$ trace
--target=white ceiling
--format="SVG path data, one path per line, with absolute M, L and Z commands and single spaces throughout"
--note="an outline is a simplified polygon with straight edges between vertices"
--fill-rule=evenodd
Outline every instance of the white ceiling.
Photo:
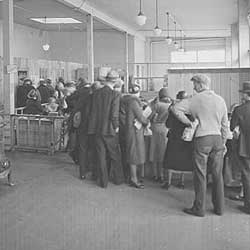
M 223 31 L 230 31 L 230 25 L 237 21 L 237 0 L 158 0 L 159 6 L 159 25 L 163 30 L 166 29 L 166 12 L 168 11 L 177 18 L 176 19 L 186 33 L 193 31 L 202 34 L 213 31 L 216 35 L 221 34 L 223 37 Z M 45 27 L 41 24 L 29 20 L 30 17 L 72 17 L 84 23 L 82 24 L 61 25 L 60 29 L 77 30 L 84 30 L 86 27 L 86 14 L 80 12 L 62 4 L 55 0 L 14 0 L 15 7 L 14 12 L 14 16 L 15 22 L 41 29 L 41 28 L 45 28 L 54 30 L 58 30 L 58 25 L 52 25 Z M 145 32 L 145 34 L 151 36 L 151 32 L 155 26 L 155 0 L 142 0 L 142 8 L 143 12 L 147 17 L 147 23 L 142 27 L 138 26 L 135 21 L 135 17 L 137 16 L 139 9 L 139 0 L 83 0 L 83 3 L 86 2 L 91 6 L 117 19 L 138 31 Z M 95 20 L 94 26 L 96 30 L 101 29 L 111 29 L 111 28 Z
M 87 13 L 83 13 L 79 11 L 64 5 L 55 0 L 14 0 L 14 21 L 17 23 L 29 26 L 34 28 L 46 30 L 52 30 L 56 31 L 60 29 L 62 32 L 63 30 L 70 31 L 78 31 L 86 29 L 86 17 Z M 30 18 L 35 18 L 39 17 L 43 18 L 46 16 L 47 18 L 52 17 L 69 17 L 74 18 L 83 23 L 77 24 L 61 24 L 59 28 L 59 24 L 48 24 L 46 25 L 30 20 Z M 94 28 L 97 30 L 110 30 L 111 28 L 106 25 L 99 22 L 100 21 L 94 20 Z M 1 3 L 0 1 L 0 11 L 1 9 Z M 1 10 L 0 12 L 0 19 L 1 17 Z
M 159 27 L 166 30 L 166 12 L 168 11 L 173 15 L 175 15 L 177 20 L 185 31 L 194 30 L 202 31 L 217 30 L 230 30 L 230 25 L 237 21 L 237 0 L 158 0 L 159 10 Z M 155 27 L 155 0 L 142 0 L 142 11 L 147 17 L 147 23 L 142 28 L 135 23 L 135 18 L 139 10 L 139 0 L 89 0 L 87 3 L 124 22 L 137 29 L 146 31 L 151 30 Z

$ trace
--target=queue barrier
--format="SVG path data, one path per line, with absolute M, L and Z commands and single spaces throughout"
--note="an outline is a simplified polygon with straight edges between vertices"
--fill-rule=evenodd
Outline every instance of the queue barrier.
M 21 107 L 15 108 L 15 114 L 24 114 L 24 109 L 25 111 L 26 106 Z M 43 106 L 41 107 L 46 107 L 48 104 L 49 103 L 45 103 L 41 104 Z
M 51 156 L 56 151 L 60 151 L 65 149 L 65 134 L 67 130 L 67 120 L 62 116 L 53 116 L 20 114 L 14 114 L 10 116 L 10 125 L 11 145 L 11 149 L 29 150 L 42 151 L 47 151 Z

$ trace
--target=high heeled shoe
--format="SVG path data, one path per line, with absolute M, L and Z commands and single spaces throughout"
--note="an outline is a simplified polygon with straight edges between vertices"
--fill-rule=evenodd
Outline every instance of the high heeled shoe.
M 144 187 L 145 186 L 141 183 L 137 183 L 131 180 L 130 182 L 130 186 L 133 187 L 140 189 L 143 189 Z

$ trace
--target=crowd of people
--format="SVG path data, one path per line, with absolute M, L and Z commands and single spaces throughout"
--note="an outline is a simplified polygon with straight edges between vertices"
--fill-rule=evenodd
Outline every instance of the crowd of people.
M 17 110 L 23 109 L 23 114 L 42 115 L 46 115 L 50 113 L 59 115 L 70 114 L 72 110 L 75 105 L 75 93 L 80 87 L 86 83 L 86 79 L 80 77 L 77 82 L 71 81 L 65 83 L 63 78 L 59 77 L 55 84 L 55 88 L 52 83 L 51 79 L 40 79 L 38 83 L 37 89 L 32 81 L 32 80 L 28 78 L 20 79 L 20 82 L 16 90 L 16 106 Z
M 25 113 L 36 113 L 43 114 L 51 112 L 69 113 L 69 153 L 75 163 L 79 165 L 79 177 L 83 180 L 90 174 L 100 187 L 107 188 L 109 180 L 118 185 L 127 182 L 130 186 L 140 189 L 144 189 L 144 165 L 147 160 L 151 163 L 154 180 L 162 183 L 162 187 L 168 189 L 170 184 L 169 179 L 169 170 L 188 171 L 193 172 L 195 199 L 191 208 L 183 209 L 186 213 L 201 217 L 205 216 L 206 206 L 207 173 L 212 176 L 212 201 L 215 214 L 222 215 L 224 211 L 224 196 L 223 163 L 227 151 L 226 142 L 232 133 L 238 135 L 237 153 L 240 165 L 244 195 L 243 211 L 250 214 L 250 98 L 250 82 L 245 82 L 241 91 L 244 103 L 235 108 L 232 114 L 230 126 L 226 104 L 223 98 L 210 89 L 210 79 L 205 75 L 196 75 L 191 78 L 195 92 L 194 96 L 188 96 L 186 92 L 180 89 L 173 101 L 167 88 L 162 88 L 154 99 L 147 101 L 140 96 L 140 86 L 131 82 L 128 87 L 128 93 L 123 93 L 124 85 L 118 74 L 115 70 L 111 70 L 106 77 L 92 84 L 81 78 L 76 85 L 74 82 L 64 83 L 63 79 L 59 79 L 54 90 L 49 79 L 40 81 L 37 89 L 33 88 L 30 79 L 25 79 L 23 85 L 17 90 L 17 106 L 26 106 Z M 184 134 L 188 130 L 191 134 L 188 140 Z M 183 175 L 181 175 L 179 186 L 183 187 Z M 150 135 L 150 145 L 146 140 Z M 40 106 L 44 103 L 49 103 L 44 107 Z

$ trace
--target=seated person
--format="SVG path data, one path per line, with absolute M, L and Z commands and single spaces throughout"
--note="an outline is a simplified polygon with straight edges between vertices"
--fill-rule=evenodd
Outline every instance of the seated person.
M 34 89 L 33 89 L 28 93 L 27 98 L 28 98 L 26 104 L 26 108 L 24 110 L 24 114 L 31 114 L 40 115 L 44 114 L 44 109 L 41 104 L 41 101 L 39 99 L 39 94 L 38 90 Z
M 57 101 L 55 97 L 50 97 L 48 101 L 48 104 L 47 104 L 45 109 L 47 113 L 54 112 L 58 112 L 59 106 L 59 104 L 57 104 Z

